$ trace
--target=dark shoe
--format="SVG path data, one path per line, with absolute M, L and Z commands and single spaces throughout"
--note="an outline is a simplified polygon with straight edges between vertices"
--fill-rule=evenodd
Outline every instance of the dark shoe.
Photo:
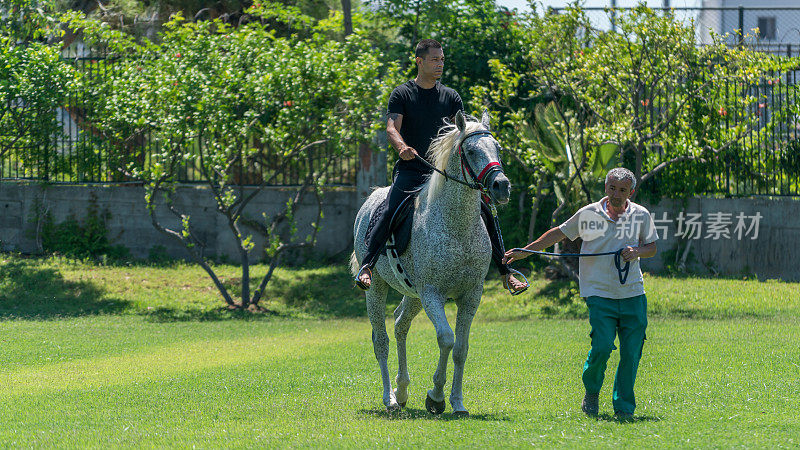
M 586 393 L 583 399 L 581 407 L 582 411 L 586 414 L 593 417 L 598 415 L 599 411 L 599 393 L 589 394 L 591 393 Z
M 508 290 L 512 296 L 521 294 L 527 290 L 530 286 L 528 281 L 526 277 L 520 272 L 513 269 L 508 269 L 511 271 L 508 275 L 503 278 L 503 284 L 504 288 Z M 525 280 L 521 283 L 525 286 L 514 289 L 509 280 L 512 275 L 518 275 L 520 276 Z
M 634 419 L 633 414 L 619 411 L 615 411 L 615 419 L 621 422 L 632 422 Z
M 361 267 L 355 277 L 355 285 L 359 288 L 365 291 L 369 289 L 371 284 L 372 273 L 370 268 L 365 265 Z M 370 283 L 368 284 L 362 281 L 360 278 L 364 273 L 365 271 L 369 274 Z

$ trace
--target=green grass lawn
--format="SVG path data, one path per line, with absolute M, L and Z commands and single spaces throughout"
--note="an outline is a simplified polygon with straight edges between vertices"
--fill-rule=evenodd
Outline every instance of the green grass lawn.
M 796 412 L 800 390 L 800 300 L 796 296 L 800 284 L 746 280 L 650 277 L 646 279 L 651 318 L 637 385 L 638 406 L 633 424 L 611 421 L 611 383 L 617 355 L 612 356 L 601 396 L 601 418 L 592 420 L 580 413 L 582 363 L 590 344 L 584 305 L 575 301 L 571 284 L 536 281 L 529 292 L 515 298 L 502 293 L 496 281 L 487 282 L 487 292 L 472 331 L 464 384 L 465 402 L 473 417 L 454 421 L 449 409 L 439 418 L 424 412 L 424 395 L 430 384 L 438 351 L 432 326 L 423 314 L 415 320 L 409 342 L 409 367 L 413 381 L 407 410 L 389 417 L 380 401 L 381 387 L 361 295 L 351 288 L 344 266 L 280 270 L 269 292 L 268 314 L 237 314 L 226 311 L 200 270 L 185 265 L 108 267 L 58 259 L 30 260 L 0 254 L 0 438 L 4 447 L 165 447 L 366 447 L 476 447 L 564 446 L 799 447 L 800 423 Z M 222 266 L 219 270 L 228 281 L 237 277 L 235 268 Z M 396 371 L 396 355 L 390 353 L 390 369 Z

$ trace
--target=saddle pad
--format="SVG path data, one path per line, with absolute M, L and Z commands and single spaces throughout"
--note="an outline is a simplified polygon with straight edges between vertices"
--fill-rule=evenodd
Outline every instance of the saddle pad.
M 395 251 L 398 256 L 403 254 L 407 247 L 410 240 L 411 232 L 411 228 L 413 221 L 413 213 L 415 209 L 415 194 L 408 197 L 398 208 L 390 225 L 390 231 L 394 238 L 395 245 L 390 250 Z M 388 199 L 384 199 L 377 207 L 370 218 L 365 236 L 365 242 L 369 242 L 373 229 L 381 217 L 386 214 L 391 214 L 388 210 Z M 384 253 L 386 249 L 385 244 L 380 253 Z
M 372 213 L 370 217 L 367 230 L 365 236 L 365 243 L 369 243 L 372 232 L 379 219 L 385 214 L 388 207 L 388 198 L 382 201 L 376 208 Z

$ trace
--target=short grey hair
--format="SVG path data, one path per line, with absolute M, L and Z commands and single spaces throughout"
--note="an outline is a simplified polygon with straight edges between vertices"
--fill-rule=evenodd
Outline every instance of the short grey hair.
M 605 180 L 606 185 L 613 179 L 622 181 L 627 180 L 631 180 L 631 190 L 635 189 L 636 185 L 636 179 L 633 173 L 629 170 L 625 168 L 619 167 L 610 170 L 607 174 Z

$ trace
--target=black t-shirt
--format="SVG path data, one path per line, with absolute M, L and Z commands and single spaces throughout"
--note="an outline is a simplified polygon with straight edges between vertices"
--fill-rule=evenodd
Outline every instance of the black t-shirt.
M 444 118 L 452 119 L 459 110 L 463 110 L 462 100 L 456 91 L 443 85 L 437 81 L 435 86 L 430 89 L 424 89 L 411 80 L 394 89 L 390 97 L 388 107 L 388 113 L 402 114 L 402 126 L 399 131 L 405 143 L 415 149 L 420 156 L 425 157 L 431 142 L 438 134 L 439 129 L 445 124 Z M 397 166 L 399 170 L 415 170 L 426 173 L 430 172 L 430 169 L 415 159 L 408 161 L 400 159 Z

